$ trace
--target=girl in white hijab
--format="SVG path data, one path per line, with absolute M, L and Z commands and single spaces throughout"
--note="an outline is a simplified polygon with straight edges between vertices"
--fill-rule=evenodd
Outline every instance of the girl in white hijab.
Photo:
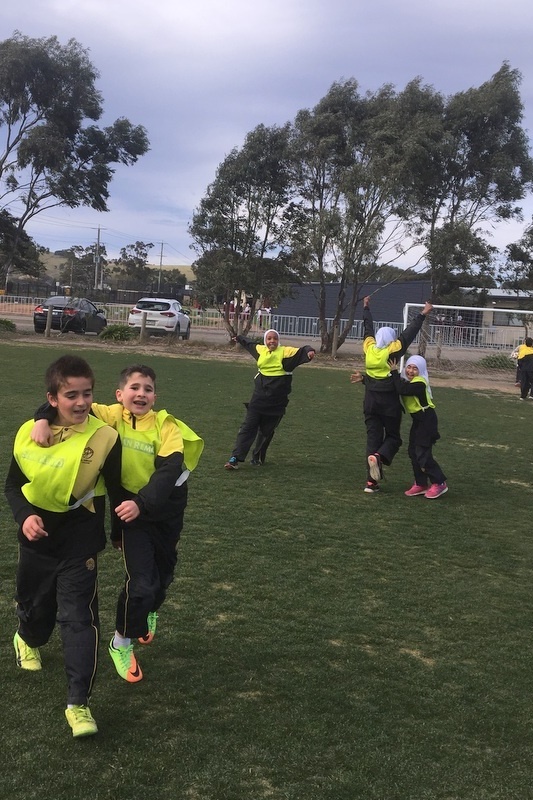
M 433 456 L 432 447 L 439 438 L 438 421 L 429 380 L 426 360 L 421 356 L 416 355 L 410 357 L 405 363 L 401 378 L 398 372 L 398 365 L 391 360 L 389 364 L 396 389 L 407 412 L 411 414 L 412 424 L 409 436 L 408 453 L 412 465 L 415 481 L 412 487 L 403 493 L 408 497 L 423 495 L 428 499 L 436 499 L 448 491 L 445 474 Z
M 404 330 L 397 334 L 394 328 L 386 326 L 380 327 L 375 334 L 370 305 L 370 295 L 363 300 L 363 319 L 364 329 L 363 350 L 365 358 L 365 374 L 364 378 L 365 392 L 363 407 L 367 437 L 366 447 L 367 467 L 367 479 L 363 492 L 374 494 L 380 490 L 380 482 L 383 476 L 383 466 L 390 466 L 402 443 L 400 432 L 402 413 L 402 407 L 391 376 L 388 363 L 390 359 L 399 362 L 420 330 L 425 319 L 432 309 L 431 303 L 427 302 Z M 357 382 L 356 376 L 351 376 L 351 382 Z

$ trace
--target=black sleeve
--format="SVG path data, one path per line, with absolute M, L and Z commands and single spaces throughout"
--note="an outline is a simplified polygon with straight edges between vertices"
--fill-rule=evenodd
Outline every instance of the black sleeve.
M 55 407 L 51 406 L 49 402 L 47 401 L 41 405 L 34 413 L 34 421 L 38 421 L 42 419 L 46 419 L 49 424 L 53 424 L 56 417 L 57 412 Z M 91 408 L 89 413 L 91 416 L 95 416 Z
M 250 353 L 255 360 L 257 360 L 259 356 L 256 345 L 258 343 L 241 335 L 237 335 L 236 339 L 239 344 Z
M 399 336 L 398 339 L 402 345 L 400 350 L 396 350 L 393 354 L 396 359 L 401 358 L 405 353 L 410 345 L 414 340 L 419 332 L 424 322 L 425 318 L 423 314 L 419 313 L 414 319 Z
M 314 348 L 310 346 L 305 346 L 298 349 L 297 353 L 282 360 L 283 368 L 288 372 L 292 372 L 297 367 L 302 364 L 307 363 L 313 359 L 309 359 L 309 352 L 315 352 Z
M 35 509 L 26 499 L 22 491 L 22 485 L 28 482 L 26 477 L 20 468 L 14 457 L 12 457 L 5 483 L 5 495 L 12 512 L 14 518 L 18 525 L 22 526 L 23 522 L 31 515 L 36 513 Z
M 155 461 L 156 468 L 147 484 L 141 488 L 136 497 L 132 498 L 137 502 L 138 497 L 140 501 L 139 506 L 141 510 L 149 514 L 154 512 L 160 509 L 161 505 L 167 501 L 175 487 L 177 481 L 182 472 L 183 462 L 183 453 L 176 452 L 166 457 L 156 456 Z
M 396 391 L 402 396 L 415 396 L 421 401 L 422 405 L 426 405 L 426 386 L 422 381 L 411 382 L 404 379 L 400 376 L 397 370 L 392 370 L 391 373 Z
M 57 412 L 55 408 L 47 401 L 38 408 L 34 414 L 34 421 L 45 419 L 50 423 L 48 424 L 53 424 Z
M 375 334 L 374 329 L 373 320 L 371 312 L 369 308 L 363 307 L 363 324 L 364 328 L 363 339 L 370 337 L 375 338 Z
M 101 472 L 104 478 L 111 508 L 111 511 L 122 502 L 126 495 L 121 484 L 121 468 L 122 450 L 120 438 L 118 437 L 104 462 Z

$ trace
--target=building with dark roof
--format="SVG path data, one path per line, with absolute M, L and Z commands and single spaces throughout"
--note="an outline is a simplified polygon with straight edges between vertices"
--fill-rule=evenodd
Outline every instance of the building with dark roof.
M 363 299 L 366 295 L 371 295 L 371 309 L 374 320 L 401 323 L 403 319 L 403 310 L 406 303 L 418 303 L 423 305 L 431 294 L 431 284 L 427 279 L 417 281 L 398 281 L 386 284 L 373 283 L 363 284 L 359 287 L 358 294 L 359 299 L 355 311 L 355 321 L 362 319 Z M 283 299 L 274 311 L 278 315 L 305 317 L 318 317 L 318 306 L 320 287 L 319 283 L 311 283 L 298 286 L 292 286 L 291 296 Z M 339 283 L 329 283 L 325 285 L 326 293 L 326 318 L 332 318 L 336 314 Z M 351 287 L 347 287 L 346 297 L 351 298 Z M 348 314 L 343 312 L 342 318 L 346 318 Z

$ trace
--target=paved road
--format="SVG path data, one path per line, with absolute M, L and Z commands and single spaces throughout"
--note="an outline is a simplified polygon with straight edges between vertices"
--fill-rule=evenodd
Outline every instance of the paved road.
M 229 336 L 225 330 L 209 328 L 193 327 L 191 333 L 191 340 L 194 341 L 211 343 L 221 345 L 229 342 Z M 8 319 L 14 322 L 18 330 L 25 333 L 33 331 L 33 319 L 31 315 L 17 314 L 5 314 L 4 318 Z M 288 345 L 298 347 L 308 344 L 315 347 L 319 350 L 321 341 L 317 338 L 313 338 L 282 336 L 282 343 Z M 350 341 L 343 345 L 340 351 L 345 354 L 349 353 L 358 354 L 362 353 L 362 342 Z M 35 334 L 39 339 L 43 334 Z M 92 334 L 87 334 L 87 336 L 92 336 Z M 57 334 L 54 330 L 53 335 Z

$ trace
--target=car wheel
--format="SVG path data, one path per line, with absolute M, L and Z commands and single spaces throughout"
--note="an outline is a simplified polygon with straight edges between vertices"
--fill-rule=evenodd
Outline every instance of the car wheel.
M 82 319 L 80 322 L 80 326 L 78 330 L 75 332 L 81 335 L 85 335 L 87 328 L 87 323 L 86 319 Z
M 190 323 L 187 327 L 186 331 L 183 334 L 182 339 L 184 340 L 188 340 L 190 337 Z
M 44 334 L 45 330 L 44 328 L 39 328 L 34 326 L 34 330 L 36 334 Z

